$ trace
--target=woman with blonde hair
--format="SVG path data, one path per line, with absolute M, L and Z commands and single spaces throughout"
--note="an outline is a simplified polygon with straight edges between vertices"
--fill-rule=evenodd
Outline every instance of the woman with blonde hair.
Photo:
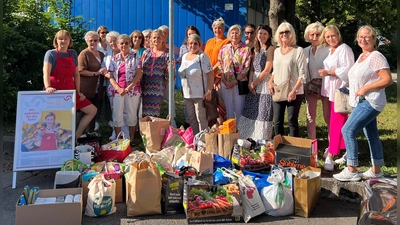
M 349 46 L 342 42 L 342 38 L 339 29 L 334 25 L 328 25 L 324 29 L 320 38 L 320 43 L 324 46 L 329 46 L 329 53 L 323 62 L 324 68 L 318 70 L 318 72 L 322 78 L 322 82 L 321 95 L 328 98 L 331 106 L 330 109 L 330 115 L 328 147 L 324 156 L 326 155 L 324 169 L 331 172 L 334 168 L 334 164 L 333 157 L 340 154 L 340 150 L 346 148 L 344 140 L 341 131 L 342 127 L 346 122 L 349 114 L 336 113 L 334 110 L 334 100 L 335 91 L 340 88 L 347 87 L 349 78 L 348 76 L 348 72 L 354 63 L 354 55 L 352 50 Z
M 162 31 L 157 29 L 151 32 L 151 48 L 145 50 L 141 59 L 140 63 L 142 67 L 143 74 L 142 79 L 142 116 L 153 116 L 158 117 L 160 116 L 162 101 L 163 103 L 165 89 L 168 79 L 168 66 L 169 56 L 167 50 L 166 50 Z
M 323 115 L 325 122 L 327 125 L 329 131 L 330 111 L 330 106 L 329 99 L 321 95 L 322 79 L 319 74 L 318 70 L 324 67 L 323 60 L 327 57 L 329 53 L 329 49 L 319 43 L 319 39 L 324 28 L 324 27 L 320 22 L 316 22 L 307 26 L 307 27 L 304 33 L 304 37 L 307 42 L 312 44 L 304 49 L 307 63 L 306 68 L 306 78 L 305 93 L 307 110 L 306 114 L 307 120 L 307 133 L 309 139 L 316 139 L 316 119 L 317 103 L 320 98 L 322 103 Z
M 78 59 L 76 51 L 72 49 L 68 49 L 74 44 L 72 38 L 69 32 L 65 30 L 59 30 L 54 37 L 53 44 L 55 49 L 47 51 L 44 57 L 43 74 L 44 90 L 50 94 L 52 94 L 57 90 L 76 90 L 76 110 L 81 110 L 84 114 L 77 127 L 75 135 L 75 139 L 79 138 L 96 114 L 97 109 L 85 96 L 81 91 L 80 82 L 80 74 L 78 68 Z
M 218 92 L 219 97 L 218 106 L 218 111 L 220 115 L 219 122 L 221 122 L 226 119 L 226 110 L 224 102 L 223 103 L 222 92 L 220 91 L 221 83 L 221 75 L 219 69 L 218 55 L 221 48 L 225 45 L 229 43 L 229 39 L 224 35 L 225 27 L 225 21 L 221 17 L 213 21 L 212 26 L 213 32 L 215 37 L 211 38 L 207 41 L 205 46 L 204 53 L 207 54 L 210 59 L 211 63 L 213 67 L 214 75 L 214 87 Z M 214 124 L 218 121 L 210 121 L 210 125 Z
M 283 96 L 288 100 L 277 101 L 273 101 L 273 110 L 274 114 L 273 118 L 275 135 L 284 135 L 284 120 L 286 107 L 288 115 L 289 135 L 293 137 L 300 137 L 298 118 L 304 94 L 303 83 L 305 80 L 305 63 L 306 58 L 304 54 L 303 48 L 296 45 L 296 35 L 293 27 L 289 22 L 284 22 L 279 25 L 274 38 L 277 42 L 279 47 L 275 49 L 274 53 L 273 68 L 273 72 L 268 84 L 271 95 L 276 95 L 274 88 L 275 86 L 280 85 L 286 82 L 289 82 L 289 89 L 287 96 Z
M 377 117 L 382 111 L 387 103 L 385 91 L 385 88 L 392 84 L 392 79 L 389 65 L 386 59 L 380 52 L 376 50 L 377 34 L 374 28 L 368 25 L 359 28 L 356 38 L 358 44 L 361 48 L 362 52 L 355 63 L 348 72 L 349 84 L 349 102 L 354 108 L 348 119 L 341 130 L 346 144 L 347 154 L 347 167 L 338 174 L 332 176 L 339 181 L 357 181 L 361 179 L 370 179 L 383 177 L 380 167 L 384 166 L 384 159 L 382 143 L 378 132 L 377 123 Z M 357 173 L 358 159 L 358 146 L 356 136 L 362 129 L 368 141 L 371 157 L 372 167 L 361 175 Z

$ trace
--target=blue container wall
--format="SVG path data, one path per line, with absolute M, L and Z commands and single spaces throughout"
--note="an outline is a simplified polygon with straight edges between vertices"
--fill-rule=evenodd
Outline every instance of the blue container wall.
M 73 15 L 77 16 L 81 15 L 86 21 L 93 20 L 89 25 L 89 30 L 95 30 L 102 25 L 106 26 L 110 31 L 113 30 L 130 35 L 132 31 L 136 30 L 155 29 L 162 25 L 169 25 L 169 0 L 73 0 Z M 174 45 L 179 48 L 185 37 L 185 31 L 187 26 L 192 25 L 196 26 L 200 32 L 204 43 L 210 38 L 214 37 L 211 26 L 214 19 L 221 17 L 225 20 L 226 26 L 225 34 L 229 27 L 234 24 L 245 25 L 247 16 L 247 0 L 174 0 Z M 233 4 L 233 10 L 225 10 L 225 4 Z

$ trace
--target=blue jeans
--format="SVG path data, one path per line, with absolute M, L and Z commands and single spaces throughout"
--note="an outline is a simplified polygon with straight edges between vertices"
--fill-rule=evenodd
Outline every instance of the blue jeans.
M 380 112 L 372 108 L 370 104 L 367 100 L 361 100 L 355 108 L 354 108 L 347 121 L 342 128 L 342 132 L 346 147 L 347 151 L 347 166 L 358 166 L 358 144 L 356 138 L 357 133 L 362 129 L 368 141 L 371 157 L 372 165 L 377 166 L 383 166 L 384 164 L 382 143 L 379 137 L 376 118 L 380 113 Z

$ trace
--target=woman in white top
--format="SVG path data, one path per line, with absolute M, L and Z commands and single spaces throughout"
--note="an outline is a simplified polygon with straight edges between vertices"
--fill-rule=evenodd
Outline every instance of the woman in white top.
M 299 130 L 298 117 L 304 94 L 303 83 L 305 80 L 305 64 L 306 60 L 303 49 L 296 45 L 296 35 L 293 26 L 287 22 L 283 22 L 279 26 L 275 34 L 275 39 L 278 43 L 279 48 L 276 48 L 274 52 L 273 68 L 273 72 L 268 85 L 271 94 L 274 95 L 274 86 L 280 85 L 289 80 L 289 87 L 290 89 L 287 98 L 289 100 L 277 102 L 273 101 L 273 111 L 274 115 L 273 118 L 275 135 L 284 135 L 284 120 L 286 107 L 288 110 L 288 120 L 290 136 L 295 137 L 299 137 Z
M 214 79 L 214 75 L 211 63 L 208 56 L 201 51 L 202 42 L 200 36 L 196 34 L 192 34 L 188 37 L 187 44 L 190 51 L 182 56 L 182 62 L 178 72 L 182 79 L 183 96 L 186 101 L 186 107 L 189 123 L 193 129 L 193 133 L 196 134 L 208 127 L 208 120 L 206 114 L 206 110 L 204 106 L 203 99 L 210 101 L 212 96 L 210 91 L 213 89 Z
M 328 97 L 331 105 L 329 132 L 329 143 L 324 169 L 330 171 L 334 170 L 333 157 L 335 155 L 339 155 L 341 149 L 346 149 L 341 130 L 347 119 L 348 115 L 346 114 L 336 113 L 334 110 L 334 94 L 337 89 L 348 86 L 348 71 L 354 63 L 354 55 L 352 49 L 347 45 L 342 42 L 342 38 L 339 29 L 334 25 L 328 25 L 324 29 L 320 38 L 321 45 L 330 46 L 330 52 L 323 62 L 324 68 L 317 71 L 323 79 L 321 93 L 322 96 Z
M 110 51 L 111 51 L 111 48 L 106 39 L 106 36 L 109 32 L 107 28 L 108 27 L 103 26 L 99 26 L 101 27 L 98 27 L 97 32 L 100 38 L 98 44 L 97 49 L 105 54 Z
M 349 102 L 354 108 L 350 116 L 342 130 L 347 149 L 347 166 L 341 173 L 333 175 L 334 178 L 341 181 L 357 181 L 361 179 L 369 179 L 382 177 L 381 166 L 385 165 L 382 146 L 378 131 L 376 118 L 384 108 L 387 102 L 385 92 L 385 88 L 392 84 L 392 80 L 389 65 L 386 59 L 380 52 L 376 51 L 376 47 L 377 35 L 375 29 L 369 25 L 365 25 L 358 29 L 356 40 L 362 49 L 362 53 L 349 71 Z M 358 148 L 356 136 L 362 129 L 368 141 L 371 155 L 372 167 L 360 176 L 357 172 L 358 160 Z
M 305 89 L 307 112 L 307 131 L 309 139 L 316 139 L 316 116 L 317 102 L 319 98 L 322 103 L 323 114 L 325 122 L 329 128 L 330 114 L 330 104 L 328 98 L 321 95 L 321 89 L 322 79 L 319 74 L 318 70 L 324 67 L 323 62 L 329 53 L 329 49 L 319 43 L 319 39 L 324 28 L 324 26 L 320 22 L 316 22 L 307 26 L 307 27 L 304 33 L 304 37 L 307 42 L 311 43 L 311 45 L 305 48 L 304 52 L 306 59 L 307 64 L 306 67 L 306 84 Z

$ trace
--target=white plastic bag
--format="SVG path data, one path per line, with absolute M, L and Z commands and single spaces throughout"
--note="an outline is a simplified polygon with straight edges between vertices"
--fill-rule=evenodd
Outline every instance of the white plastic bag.
M 229 177 L 233 179 L 238 179 L 241 201 L 242 199 L 243 217 L 245 222 L 248 223 L 250 219 L 256 216 L 260 215 L 265 212 L 265 207 L 258 191 L 251 177 L 237 174 L 230 170 L 225 168 L 221 168 L 224 172 L 223 175 Z
M 272 216 L 281 216 L 292 215 L 294 212 L 294 204 L 293 197 L 291 189 L 284 185 L 285 180 L 285 176 L 284 172 L 280 169 L 273 169 L 270 175 L 266 180 L 273 185 L 266 187 L 262 189 L 261 193 L 261 197 L 266 210 L 265 213 Z
M 94 217 L 112 214 L 116 211 L 115 202 L 115 183 L 114 179 L 106 180 L 101 172 L 93 178 L 93 180 L 89 183 L 88 188 L 89 189 L 85 211 L 85 215 L 92 217 Z

